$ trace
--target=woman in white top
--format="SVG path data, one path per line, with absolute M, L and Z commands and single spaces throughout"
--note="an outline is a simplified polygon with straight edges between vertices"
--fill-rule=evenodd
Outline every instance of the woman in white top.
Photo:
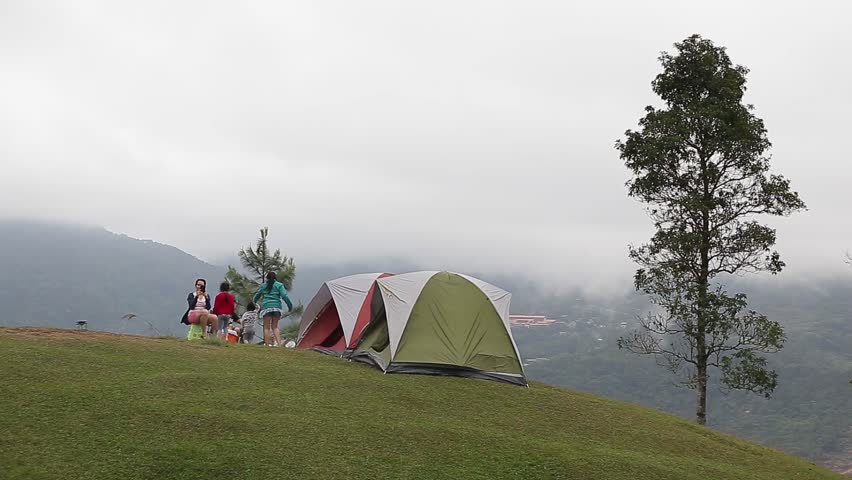
M 208 326 L 216 326 L 218 322 L 217 316 L 210 313 L 211 307 L 211 301 L 210 296 L 206 291 L 206 280 L 202 279 L 197 279 L 195 283 L 196 290 L 187 296 L 188 309 L 180 322 L 187 324 L 199 324 L 202 330 L 201 334 L 202 338 L 206 338 L 208 330 Z

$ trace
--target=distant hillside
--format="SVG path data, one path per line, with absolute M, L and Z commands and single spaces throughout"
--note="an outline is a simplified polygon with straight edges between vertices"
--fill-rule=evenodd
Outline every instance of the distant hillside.
M 101 228 L 0 220 L 0 301 L 5 313 L 0 320 L 0 325 L 28 325 L 70 327 L 78 320 L 88 320 L 90 328 L 124 333 L 181 335 L 184 329 L 177 322 L 184 309 L 184 300 L 196 277 L 206 278 L 214 295 L 229 263 L 238 266 L 236 257 L 223 260 L 220 265 L 208 264 L 172 246 L 112 233 Z M 402 272 L 435 267 L 415 265 L 405 260 L 385 258 L 335 264 L 311 264 L 297 259 L 296 279 L 291 295 L 295 302 L 308 303 L 324 281 L 346 275 L 374 271 Z M 508 276 L 493 276 L 472 273 L 516 293 L 513 304 L 515 311 L 535 310 L 547 299 L 530 280 Z M 138 317 L 129 323 L 120 319 L 126 313 L 135 313 Z M 146 322 L 153 324 L 155 331 Z
M 112 233 L 101 228 L 17 221 L 0 221 L 0 303 L 4 309 L 0 326 L 30 325 L 70 328 L 79 320 L 88 320 L 90 328 L 123 333 L 181 335 L 186 329 L 177 323 L 185 308 L 185 297 L 198 277 L 208 279 L 208 289 L 215 294 L 229 264 L 238 265 L 236 257 L 219 265 L 212 265 L 172 246 Z M 370 262 L 350 262 L 326 265 L 314 265 L 297 261 L 297 276 L 291 296 L 297 302 L 308 303 L 324 281 L 345 275 L 382 270 L 397 272 L 417 269 L 407 262 L 393 259 L 380 259 Z M 122 315 L 133 312 L 138 317 L 130 322 L 121 320 Z
M 294 300 L 305 304 L 309 302 L 323 283 L 331 279 L 354 274 L 372 272 L 392 272 L 397 273 L 419 269 L 407 261 L 396 259 L 376 259 L 371 261 L 347 262 L 336 264 L 314 264 L 296 260 L 296 279 L 292 289 L 289 293 Z M 238 266 L 238 260 L 234 258 L 221 263 Z
M 114 478 L 123 480 L 151 478 L 234 479 L 300 478 L 323 479 L 370 479 L 381 478 L 440 479 L 761 480 L 828 480 L 842 477 L 803 461 L 653 410 L 535 383 L 526 388 L 481 380 L 382 373 L 371 367 L 310 352 L 245 345 L 221 346 L 211 343 L 38 329 L 0 329 L 0 361 L 6 368 L 0 388 L 4 408 L 0 410 L 0 471 L 6 479 Z
M 0 319 L 0 326 L 32 325 L 71 328 L 79 319 L 88 321 L 90 328 L 121 333 L 183 335 L 185 328 L 177 323 L 185 308 L 185 297 L 198 277 L 207 279 L 210 291 L 215 294 L 229 264 L 238 265 L 236 257 L 219 265 L 212 265 L 172 246 L 112 233 L 101 228 L 17 221 L 0 221 L 0 300 L 4 313 Z M 379 259 L 371 262 L 351 262 L 327 265 L 313 265 L 297 261 L 297 276 L 291 296 L 297 302 L 308 303 L 324 281 L 341 276 L 370 271 L 407 271 L 417 269 L 403 260 Z M 135 313 L 137 318 L 129 322 L 120 319 L 126 313 Z
M 210 265 L 176 248 L 150 241 L 138 240 L 97 228 L 4 221 L 0 224 L 0 304 L 4 306 L 0 325 L 39 325 L 71 328 L 77 320 L 87 320 L 92 328 L 122 332 L 153 334 L 146 321 L 150 321 L 163 334 L 174 334 L 182 331 L 177 322 L 185 307 L 185 297 L 192 287 L 194 279 L 201 276 L 213 283 L 224 278 L 224 268 Z M 131 312 L 139 316 L 131 322 L 121 321 L 121 316 Z
M 738 281 L 731 287 L 748 292 L 751 307 L 784 324 L 788 339 L 782 352 L 767 357 L 779 374 L 779 385 L 771 400 L 738 392 L 726 392 L 716 386 L 709 389 L 709 425 L 819 462 L 841 471 L 852 469 L 852 388 L 849 382 L 852 375 L 852 273 L 849 278 L 825 278 L 809 282 L 771 278 L 749 282 Z M 600 303 L 578 299 L 541 304 L 541 312 L 565 322 L 552 327 L 512 329 L 519 348 L 528 361 L 527 372 L 533 378 L 550 383 L 649 406 L 690 418 L 694 416 L 695 396 L 693 391 L 673 386 L 677 379 L 650 359 L 617 350 L 616 338 L 635 327 L 635 314 L 648 310 L 639 297 L 616 297 Z

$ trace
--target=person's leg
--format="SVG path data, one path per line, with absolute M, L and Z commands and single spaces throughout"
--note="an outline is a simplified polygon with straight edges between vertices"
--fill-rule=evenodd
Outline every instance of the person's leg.
M 264 345 L 271 345 L 274 340 L 272 336 L 271 329 L 271 315 L 264 315 L 263 317 Z
M 243 343 L 248 344 L 252 344 L 254 339 L 255 332 L 254 327 L 245 327 L 243 330 L 243 336 L 242 334 L 243 342 Z
M 230 317 L 229 315 L 218 315 L 218 329 L 220 332 L 224 332 L 224 336 L 227 337 L 228 325 L 229 325 Z
M 278 314 L 273 316 L 272 321 L 272 331 L 276 346 L 283 346 L 281 342 L 279 326 L 278 326 L 280 318 L 280 314 Z
M 199 324 L 201 328 L 201 338 L 207 338 L 208 326 L 209 319 L 210 315 L 205 312 L 198 313 Z
M 213 338 L 217 338 L 218 316 L 209 312 L 206 316 L 207 320 L 207 324 L 212 331 Z
M 212 314 L 209 315 L 211 328 L 213 330 L 212 333 L 213 334 L 215 338 L 222 338 L 218 335 L 219 331 L 218 324 L 219 324 L 219 320 L 218 315 Z

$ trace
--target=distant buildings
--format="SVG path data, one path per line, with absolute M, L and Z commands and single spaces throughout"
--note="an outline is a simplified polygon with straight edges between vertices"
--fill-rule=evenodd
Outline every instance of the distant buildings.
M 548 326 L 557 323 L 558 320 L 548 319 L 543 315 L 510 315 L 509 317 L 511 326 L 523 326 L 527 327 L 542 326 Z

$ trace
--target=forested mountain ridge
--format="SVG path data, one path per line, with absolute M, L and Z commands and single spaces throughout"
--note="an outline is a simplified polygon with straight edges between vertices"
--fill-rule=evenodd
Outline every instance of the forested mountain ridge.
M 179 334 L 178 321 L 186 307 L 186 294 L 192 289 L 194 278 L 203 277 L 212 285 L 224 276 L 225 268 L 208 264 L 174 247 L 147 240 L 140 240 L 112 233 L 100 228 L 13 221 L 5 221 L 0 223 L 0 301 L 4 311 L 0 325 L 37 325 L 70 328 L 79 320 L 88 320 L 90 328 L 120 332 L 147 334 Z M 122 320 L 121 316 L 132 312 L 138 316 L 130 321 Z M 147 322 L 155 326 L 153 331 Z

